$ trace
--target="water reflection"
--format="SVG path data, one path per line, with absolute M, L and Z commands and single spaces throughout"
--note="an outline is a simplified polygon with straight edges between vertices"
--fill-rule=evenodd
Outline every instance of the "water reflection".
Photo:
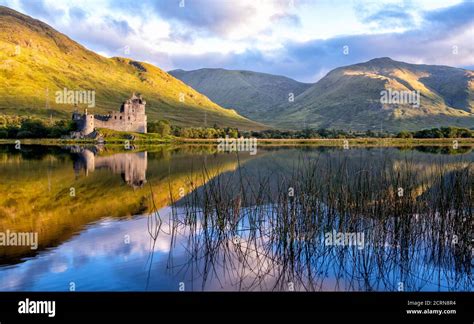
M 337 148 L 272 148 L 260 150 L 258 156 L 218 154 L 210 149 L 161 147 L 145 152 L 116 152 L 95 148 L 68 147 L 61 150 L 54 148 L 42 149 L 41 157 L 35 156 L 30 147 L 27 154 L 0 149 L 0 230 L 39 231 L 40 249 L 36 252 L 20 247 L 0 247 L 0 290 L 68 290 L 73 281 L 78 291 L 97 290 L 237 290 L 321 290 L 406 291 L 431 290 L 472 291 L 472 241 L 473 152 L 447 156 L 439 151 L 399 150 L 395 148 L 342 150 Z M 344 233 L 365 233 L 364 248 L 325 244 L 325 234 L 333 231 Z M 69 197 L 70 187 L 76 188 L 76 197 Z M 399 188 L 405 189 L 400 197 Z
M 122 153 L 118 153 L 108 156 L 97 156 L 100 149 L 96 147 L 90 148 L 86 148 L 78 146 L 74 146 L 69 149 L 77 156 L 74 160 L 74 169 L 77 176 L 83 170 L 86 176 L 97 169 L 105 168 L 111 171 L 112 173 L 121 175 L 124 182 L 134 188 L 141 188 L 146 182 L 147 160 L 147 152 Z
M 37 232 L 39 237 L 39 248 L 35 251 L 23 246 L 0 246 L 0 264 L 13 264 L 35 256 L 41 251 L 58 246 L 82 231 L 85 225 L 107 217 L 119 218 L 148 213 L 155 208 L 162 208 L 170 203 L 170 191 L 177 197 L 186 193 L 189 183 L 202 184 L 202 179 L 195 176 L 204 164 L 210 176 L 237 169 L 239 162 L 231 155 L 217 155 L 206 147 L 202 150 L 185 147 L 176 148 L 164 146 L 151 149 L 146 152 L 116 152 L 115 148 L 102 150 L 92 147 L 79 150 L 80 155 L 69 147 L 28 146 L 23 145 L 19 151 L 12 146 L 0 146 L 0 233 L 8 230 L 19 232 Z M 155 206 L 152 206 L 150 198 L 150 185 L 153 189 Z M 85 171 L 76 173 L 72 167 L 76 166 Z M 239 160 L 243 162 L 249 157 L 243 157 Z M 139 186 L 146 181 L 147 185 Z

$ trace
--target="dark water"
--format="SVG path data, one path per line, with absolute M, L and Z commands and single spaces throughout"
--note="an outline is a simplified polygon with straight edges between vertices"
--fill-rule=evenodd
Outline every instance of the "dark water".
M 218 153 L 211 147 L 158 147 L 125 152 L 113 148 L 79 147 L 23 146 L 19 150 L 7 145 L 0 146 L 0 233 L 38 233 L 37 249 L 12 244 L 0 247 L 0 291 L 140 291 L 144 290 L 185 291 L 255 290 L 362 291 L 473 291 L 472 201 L 474 152 L 469 148 L 456 149 L 435 147 L 404 148 L 259 148 L 258 155 Z

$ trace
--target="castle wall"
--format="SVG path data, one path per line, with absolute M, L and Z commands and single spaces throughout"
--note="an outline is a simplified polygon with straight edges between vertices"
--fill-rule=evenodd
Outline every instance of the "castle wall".
M 106 128 L 118 131 L 126 131 L 143 133 L 147 133 L 147 120 L 146 115 L 140 115 L 132 114 L 128 115 L 121 113 L 113 112 L 108 120 L 95 119 L 94 123 L 96 128 Z
M 82 135 L 88 135 L 94 132 L 95 128 L 105 128 L 120 131 L 147 133 L 147 117 L 145 113 L 145 108 L 146 102 L 141 99 L 141 96 L 138 97 L 133 94 L 132 98 L 126 101 L 121 107 L 119 112 L 112 112 L 108 115 L 91 115 L 87 114 L 87 109 L 84 115 L 81 115 L 76 112 L 73 113 L 73 119 L 77 124 L 79 132 L 77 136 Z

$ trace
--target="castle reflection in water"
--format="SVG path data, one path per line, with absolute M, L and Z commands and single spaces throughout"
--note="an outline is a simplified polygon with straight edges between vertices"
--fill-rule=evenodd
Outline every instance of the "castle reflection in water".
M 87 148 L 76 146 L 69 148 L 75 156 L 74 164 L 74 168 L 76 175 L 79 175 L 81 171 L 84 171 L 86 176 L 91 172 L 102 168 L 109 170 L 115 174 L 120 174 L 125 183 L 126 183 L 134 188 L 141 188 L 146 182 L 147 160 L 147 152 L 136 152 L 118 153 L 107 156 L 99 156 L 100 148 L 96 147 Z

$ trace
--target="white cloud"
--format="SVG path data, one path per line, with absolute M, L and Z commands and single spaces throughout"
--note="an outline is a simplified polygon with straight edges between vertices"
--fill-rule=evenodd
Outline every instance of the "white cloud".
M 214 67 L 246 69 L 285 75 L 307 81 L 313 81 L 329 69 L 345 64 L 350 64 L 380 56 L 388 56 L 413 62 L 467 66 L 474 65 L 472 45 L 468 45 L 472 30 L 467 27 L 466 14 L 455 10 L 462 1 L 392 0 L 380 1 L 280 0 L 185 0 L 185 8 L 179 8 L 179 1 L 166 1 L 144 0 L 139 2 L 130 0 L 101 1 L 89 0 L 80 1 L 66 0 L 59 2 L 51 0 L 0 0 L 0 2 L 46 22 L 85 46 L 106 56 L 128 56 L 153 63 L 164 69 Z M 341 58 L 341 48 L 345 42 L 351 46 L 351 55 Z M 449 50 L 455 45 L 459 47 L 459 56 L 450 55 Z M 130 47 L 129 55 L 123 50 Z

